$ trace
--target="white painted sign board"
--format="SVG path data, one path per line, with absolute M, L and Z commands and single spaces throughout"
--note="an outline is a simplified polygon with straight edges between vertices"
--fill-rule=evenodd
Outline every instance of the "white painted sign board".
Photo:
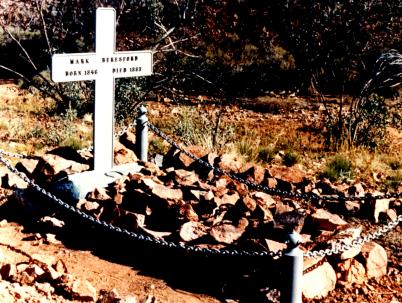
M 109 171 L 113 168 L 114 112 L 114 104 L 115 78 L 144 76 L 151 75 L 153 70 L 153 51 L 138 51 L 116 52 L 116 14 L 114 8 L 98 8 L 96 12 L 96 52 L 92 53 L 56 54 L 52 56 L 52 80 L 55 82 L 65 82 L 95 80 L 95 102 L 94 125 L 94 171 L 105 172 Z

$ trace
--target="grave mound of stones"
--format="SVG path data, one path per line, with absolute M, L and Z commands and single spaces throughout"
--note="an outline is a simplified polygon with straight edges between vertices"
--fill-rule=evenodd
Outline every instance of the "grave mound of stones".
M 254 190 L 226 176 L 218 175 L 173 147 L 164 158 L 162 169 L 151 162 L 144 163 L 137 160 L 134 153 L 119 142 L 115 147 L 115 164 L 136 161 L 141 167 L 140 171 L 123 176 L 105 188 L 97 188 L 79 201 L 68 201 L 76 207 L 102 221 L 134 232 L 169 241 L 206 248 L 223 249 L 239 249 L 275 252 L 286 248 L 285 239 L 288 231 L 293 228 L 302 235 L 301 249 L 305 251 L 331 248 L 340 243 L 350 243 L 362 234 L 364 228 L 347 222 L 344 217 L 355 216 L 377 222 L 383 219 L 395 219 L 401 211 L 401 202 L 397 199 L 386 199 L 357 202 L 347 198 L 365 195 L 364 185 L 360 184 L 339 187 L 326 180 L 315 181 L 307 179 L 306 174 L 296 167 L 288 168 L 276 166 L 265 168 L 255 165 L 246 165 L 234 156 L 207 153 L 200 147 L 188 147 L 189 151 L 212 165 L 251 181 L 270 188 L 303 193 L 313 192 L 318 195 L 343 195 L 345 198 L 324 206 L 310 202 L 270 195 L 264 192 Z M 387 273 L 387 255 L 383 247 L 373 241 L 332 257 L 304 258 L 303 295 L 307 298 L 318 298 L 326 296 L 337 285 L 349 285 L 361 283 L 372 277 L 380 277 Z M 58 155 L 48 154 L 37 160 L 23 160 L 16 166 L 44 189 L 51 189 L 55 182 L 67 174 L 89 170 L 88 155 L 76 153 L 75 158 L 70 154 L 69 160 Z M 4 188 L 23 187 L 11 175 L 2 177 Z M 32 194 L 28 195 L 13 193 L 17 200 L 31 200 L 23 203 L 33 203 Z M 127 146 L 133 145 L 128 138 L 132 138 L 133 134 L 126 134 L 122 140 Z

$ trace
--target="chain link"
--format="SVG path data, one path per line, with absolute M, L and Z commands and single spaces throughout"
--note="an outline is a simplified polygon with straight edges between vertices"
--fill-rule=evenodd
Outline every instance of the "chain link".
M 375 231 L 366 235 L 357 238 L 352 240 L 350 244 L 348 243 L 337 243 L 334 248 L 330 249 L 325 249 L 321 250 L 311 251 L 304 253 L 304 256 L 308 258 L 315 258 L 320 257 L 329 256 L 333 254 L 339 254 L 354 248 L 360 249 L 362 245 L 369 242 L 377 239 L 383 236 L 389 232 L 397 226 L 402 222 L 402 215 L 399 215 L 396 219 L 385 224 L 381 226 Z
M 249 181 L 216 167 L 192 154 L 185 150 L 170 137 L 148 121 L 148 127 L 164 140 L 195 161 L 219 174 L 228 176 L 232 179 L 244 184 L 251 188 L 264 191 L 269 194 L 316 201 L 319 200 L 332 200 L 335 198 L 331 197 L 319 196 L 315 194 L 302 194 L 274 189 Z M 385 224 L 376 230 L 374 233 L 352 240 L 351 244 L 344 243 L 336 244 L 333 249 L 329 249 L 305 252 L 304 256 L 308 258 L 314 258 L 320 256 L 329 256 L 333 254 L 337 254 L 342 253 L 353 248 L 359 248 L 364 244 L 379 238 L 394 228 L 402 222 L 402 214 L 395 220 Z M 350 197 L 345 197 L 337 196 L 338 200 L 344 199 L 353 200 L 378 199 L 383 199 L 398 198 L 402 196 L 402 193 L 393 194 L 387 194 L 380 196 Z
M 114 138 L 118 139 L 123 135 L 128 132 L 128 131 L 136 126 L 136 122 L 135 121 L 125 126 L 123 126 L 121 130 L 115 134 Z M 77 153 L 93 152 L 94 148 L 94 146 L 90 146 L 77 151 L 79 152 Z
M 207 255 L 222 255 L 229 256 L 252 257 L 264 257 L 279 258 L 283 255 L 283 251 L 274 252 L 272 251 L 258 251 L 238 250 L 224 249 L 204 248 L 193 246 L 188 246 L 183 243 L 177 243 L 155 238 L 150 236 L 132 232 L 99 220 L 94 217 L 71 205 L 66 203 L 51 193 L 41 187 L 31 180 L 23 173 L 19 171 L 6 159 L 0 154 L 0 162 L 5 166 L 13 173 L 19 177 L 31 187 L 41 194 L 46 196 L 53 202 L 70 212 L 78 216 L 96 226 L 99 226 L 109 231 L 122 234 L 130 238 L 130 239 L 143 241 L 155 244 L 159 246 L 182 250 L 189 252 L 206 254 Z
M 212 170 L 221 175 L 225 175 L 232 179 L 244 184 L 259 191 L 262 191 L 272 195 L 283 196 L 311 201 L 322 201 L 331 202 L 335 200 L 342 201 L 362 201 L 383 199 L 400 198 L 402 197 L 402 192 L 390 194 L 391 193 L 375 196 L 368 194 L 362 197 L 333 195 L 329 196 L 322 195 L 318 195 L 314 193 L 299 193 L 288 191 L 271 188 L 242 178 L 212 165 L 187 151 L 177 143 L 169 136 L 152 124 L 153 123 L 148 122 L 149 128 L 157 135 L 184 154 L 195 161 L 196 161 L 205 167 Z
M 0 155 L 1 155 L 13 158 L 24 159 L 39 159 L 39 157 L 37 156 L 33 156 L 21 154 L 9 152 L 4 150 L 0 149 Z
M 125 235 L 132 239 L 148 242 L 164 247 L 179 249 L 189 252 L 202 253 L 210 255 L 225 255 L 236 256 L 259 257 L 269 256 L 273 258 L 278 258 L 283 255 L 283 251 L 274 252 L 270 251 L 263 251 L 259 252 L 255 251 L 204 248 L 193 246 L 188 246 L 183 243 L 176 243 L 129 231 L 99 220 L 72 206 L 66 203 L 51 193 L 42 188 L 30 179 L 24 174 L 11 165 L 11 163 L 2 156 L 4 156 L 22 159 L 39 159 L 35 156 L 29 156 L 0 150 L 0 162 L 34 189 L 38 192 L 46 196 L 52 201 L 67 210 L 90 222 L 107 230 Z M 333 200 L 333 197 L 320 196 L 313 194 L 301 194 L 274 189 L 247 180 L 218 168 L 186 151 L 170 137 L 164 133 L 148 121 L 149 128 L 166 141 L 192 159 L 204 166 L 220 174 L 225 175 L 252 188 L 266 192 L 273 195 L 285 196 L 309 200 Z M 341 243 L 335 244 L 333 248 L 314 251 L 304 252 L 304 257 L 311 258 L 322 257 L 342 253 L 353 248 L 360 248 L 363 244 L 377 239 L 390 231 L 402 222 L 402 215 L 399 215 L 396 219 L 385 224 L 380 227 L 374 232 L 355 239 L 350 243 Z M 353 198 L 353 200 L 398 198 L 402 196 L 402 192 L 395 194 L 387 194 L 380 196 L 350 197 L 344 197 L 338 196 L 337 199 L 348 199 Z M 119 137 L 135 126 L 134 122 L 118 132 L 117 135 Z M 84 150 L 92 151 L 94 147 L 89 147 Z

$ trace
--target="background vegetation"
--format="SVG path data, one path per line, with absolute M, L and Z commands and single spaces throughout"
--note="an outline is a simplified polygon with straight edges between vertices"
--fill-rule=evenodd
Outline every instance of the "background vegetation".
M 56 102 L 52 110 L 58 114 L 81 117 L 92 111 L 93 83 L 56 84 L 51 82 L 49 68 L 52 54 L 94 51 L 94 21 L 96 8 L 102 6 L 115 7 L 117 14 L 117 47 L 119 51 L 141 49 L 155 50 L 155 74 L 151 77 L 118 80 L 116 91 L 116 117 L 119 122 L 134 115 L 138 102 L 148 99 L 167 99 L 181 102 L 182 96 L 206 94 L 219 100 L 220 104 L 234 104 L 237 98 L 252 98 L 269 93 L 284 96 L 294 94 L 318 97 L 325 107 L 323 123 L 320 127 L 325 135 L 325 149 L 332 150 L 362 146 L 375 150 L 385 143 L 386 126 L 400 124 L 400 118 L 383 97 L 393 95 L 391 88 L 401 82 L 402 62 L 400 51 L 402 40 L 402 3 L 398 0 L 368 0 L 316 1 L 300 0 L 276 1 L 240 0 L 236 1 L 188 0 L 3 0 L 0 5 L 0 78 L 21 78 L 24 85 L 34 85 L 43 95 L 52 97 Z M 217 131 L 223 128 L 216 119 L 208 122 L 215 131 L 205 145 L 224 145 Z M 261 151 L 249 156 L 254 159 L 271 158 L 273 149 L 267 144 Z M 337 96 L 336 108 L 327 106 L 328 95 Z M 180 132 L 191 129 L 195 124 L 178 124 Z M 289 164 L 298 161 L 289 148 Z M 188 116 L 195 120 L 193 113 L 187 112 Z M 222 138 L 231 138 L 226 134 L 220 133 Z

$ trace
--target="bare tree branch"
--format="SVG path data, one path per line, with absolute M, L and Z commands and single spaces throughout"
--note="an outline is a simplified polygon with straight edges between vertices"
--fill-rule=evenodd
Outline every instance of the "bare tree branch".
M 42 9 L 43 7 L 43 0 L 42 1 L 41 6 L 39 6 L 39 0 L 36 0 L 36 5 L 40 15 L 42 23 L 44 33 L 48 48 L 48 52 L 51 56 L 53 54 L 52 49 L 48 35 L 46 23 L 44 18 Z
M 23 52 L 26 57 L 27 58 L 29 62 L 36 71 L 38 70 L 36 66 L 33 61 L 29 55 L 27 51 L 22 45 L 8 29 L 3 25 L 2 26 L 3 30 L 10 36 L 13 41 L 17 43 L 17 44 Z

